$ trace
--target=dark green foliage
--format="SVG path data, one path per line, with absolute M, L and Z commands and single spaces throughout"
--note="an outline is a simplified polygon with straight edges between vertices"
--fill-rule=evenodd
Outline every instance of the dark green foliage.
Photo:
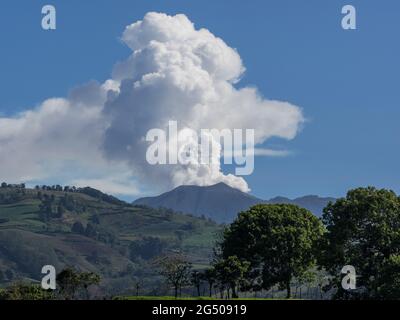
M 379 190 L 372 187 L 350 190 L 345 198 L 339 199 L 334 203 L 329 204 L 324 210 L 323 220 L 327 229 L 325 240 L 321 247 L 320 262 L 333 277 L 330 286 L 337 289 L 336 298 L 351 298 L 356 299 L 360 298 L 377 299 L 400 299 L 400 200 L 394 192 L 383 189 Z M 344 291 L 341 287 L 340 283 L 342 275 L 340 275 L 341 268 L 346 265 L 351 265 L 355 267 L 357 275 L 357 291 Z
M 22 190 L 26 188 L 24 187 L 26 187 L 24 183 L 18 184 L 7 184 L 6 182 L 2 182 L 0 187 L 4 189 L 6 188 L 13 189 L 17 189 Z
M 300 277 L 315 264 L 315 246 L 323 233 L 323 227 L 319 220 L 309 211 L 294 205 L 282 204 L 270 205 L 255 205 L 247 211 L 242 213 L 226 230 L 220 247 L 222 258 L 227 259 L 232 256 L 236 256 L 241 261 L 250 263 L 249 271 L 246 278 L 260 281 L 264 289 L 268 289 L 277 284 L 286 289 L 289 298 L 291 294 L 290 289 L 291 278 Z
M 16 283 L 5 289 L 0 289 L 0 300 L 50 300 L 54 299 L 54 294 L 50 291 L 43 290 L 40 285 L 35 285 L 23 283 Z
M 214 268 L 205 269 L 202 275 L 202 279 L 208 283 L 209 289 L 209 297 L 213 296 L 212 295 L 212 291 L 213 287 L 217 280 L 217 274 Z
M 57 284 L 59 293 L 61 297 L 67 300 L 75 299 L 78 297 L 88 298 L 88 288 L 93 285 L 98 285 L 101 280 L 100 276 L 94 273 L 90 272 L 78 272 L 71 268 L 67 268 L 60 272 L 57 276 Z
M 238 289 L 239 282 L 244 280 L 245 275 L 249 270 L 250 266 L 250 262 L 246 261 L 242 261 L 236 256 L 229 256 L 228 258 L 220 260 L 214 264 L 214 268 L 217 280 L 219 281 L 222 286 L 226 286 L 232 290 L 232 298 L 238 298 L 237 287 Z

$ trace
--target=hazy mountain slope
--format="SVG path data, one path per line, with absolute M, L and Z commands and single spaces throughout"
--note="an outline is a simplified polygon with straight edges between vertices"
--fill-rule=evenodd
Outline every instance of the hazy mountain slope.
M 160 278 L 151 261 L 161 254 L 179 250 L 184 252 L 195 265 L 206 266 L 210 262 L 215 236 L 222 229 L 214 222 L 187 215 L 177 214 L 170 210 L 160 210 L 134 206 L 118 200 L 93 189 L 86 189 L 82 192 L 70 192 L 8 188 L 0 188 L 0 285 L 24 279 L 41 279 L 41 269 L 43 265 L 50 264 L 55 266 L 58 272 L 68 265 L 81 270 L 94 271 L 102 276 L 102 286 L 107 294 L 120 294 L 134 292 L 135 282 L 139 278 L 142 282 L 143 293 L 148 293 L 159 288 Z
M 186 213 L 190 213 L 199 216 L 204 215 L 218 222 L 231 222 L 239 211 L 246 210 L 250 207 L 256 204 L 263 203 L 264 201 L 248 194 L 232 188 L 223 183 L 220 183 L 215 185 L 207 187 L 191 186 L 181 186 L 169 192 L 167 192 L 157 197 L 142 198 L 135 201 L 134 205 L 144 205 L 155 208 L 163 207 Z
M 171 191 L 155 197 L 142 198 L 135 201 L 134 205 L 144 205 L 155 208 L 161 207 L 192 214 L 199 216 L 204 215 L 218 222 L 230 223 L 234 219 L 240 211 L 246 210 L 253 205 L 261 203 L 290 203 L 298 205 L 309 210 L 319 217 L 322 213 L 322 209 L 326 206 L 329 201 L 333 201 L 335 198 L 321 198 L 317 196 L 306 196 L 292 200 L 284 197 L 279 197 L 269 200 L 262 200 L 233 188 L 230 187 L 223 183 L 207 187 L 191 186 L 181 186 Z

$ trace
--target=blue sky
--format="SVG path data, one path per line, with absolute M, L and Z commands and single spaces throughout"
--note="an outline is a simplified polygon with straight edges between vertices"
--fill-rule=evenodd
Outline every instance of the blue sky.
M 118 40 L 125 26 L 142 18 L 149 11 L 165 12 L 169 14 L 184 13 L 199 27 L 205 27 L 232 47 L 237 49 L 247 70 L 238 86 L 255 85 L 266 98 L 290 102 L 301 107 L 307 120 L 301 133 L 291 142 L 272 138 L 265 146 L 289 149 L 293 154 L 284 158 L 256 158 L 255 173 L 246 179 L 255 195 L 266 199 L 278 195 L 293 197 L 309 194 L 341 196 L 350 188 L 369 185 L 388 188 L 400 192 L 400 128 L 399 124 L 400 114 L 400 43 L 399 39 L 400 21 L 400 3 L 396 1 L 340 1 L 296 0 L 208 1 L 167 0 L 157 1 L 108 1 L 104 0 L 76 1 L 40 1 L 2 0 L 0 6 L 0 34 L 1 38 L 0 61 L 0 115 L 9 116 L 33 107 L 48 97 L 66 96 L 71 89 L 92 79 L 103 81 L 107 79 L 114 63 L 127 57 L 129 50 Z M 57 9 L 57 30 L 49 32 L 40 29 L 41 9 L 44 4 L 54 4 Z M 346 4 L 353 4 L 357 10 L 357 30 L 346 31 L 341 28 L 341 7 Z

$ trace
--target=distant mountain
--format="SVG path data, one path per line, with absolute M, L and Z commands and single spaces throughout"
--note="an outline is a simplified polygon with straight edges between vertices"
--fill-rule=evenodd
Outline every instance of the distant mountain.
M 268 203 L 281 203 L 294 204 L 306 209 L 307 209 L 313 213 L 317 216 L 322 216 L 323 210 L 323 208 L 331 201 L 333 202 L 337 199 L 330 197 L 321 197 L 314 195 L 307 195 L 309 196 L 300 197 L 292 200 L 284 197 L 277 197 L 269 200 Z
M 197 216 L 203 215 L 221 223 L 224 222 L 231 222 L 239 211 L 245 210 L 254 205 L 265 202 L 265 201 L 230 187 L 224 183 L 220 183 L 215 185 L 206 187 L 194 186 L 181 186 L 174 189 L 159 196 L 153 197 L 142 198 L 135 201 L 133 205 L 145 205 L 154 208 L 159 208 L 161 207 L 171 209 L 175 211 L 193 214 Z
M 263 200 L 233 188 L 223 183 L 205 187 L 195 186 L 181 186 L 155 197 L 142 198 L 135 201 L 134 205 L 143 205 L 155 208 L 161 207 L 192 214 L 199 216 L 203 215 L 221 223 L 227 223 L 232 222 L 239 212 L 245 210 L 254 205 L 264 203 L 285 203 L 296 204 L 309 210 L 319 217 L 322 213 L 322 209 L 326 206 L 329 201 L 334 201 L 334 198 L 321 198 L 317 196 L 306 196 L 292 200 L 284 197 L 279 197 L 269 200 Z

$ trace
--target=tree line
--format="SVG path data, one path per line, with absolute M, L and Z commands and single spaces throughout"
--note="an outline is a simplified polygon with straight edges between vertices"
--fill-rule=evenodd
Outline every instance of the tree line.
M 92 297 L 90 293 L 90 288 L 99 285 L 101 281 L 101 277 L 93 272 L 80 272 L 71 267 L 67 267 L 60 272 L 56 277 L 56 284 L 57 282 L 56 290 L 45 290 L 38 284 L 27 283 L 21 282 L 17 282 L 4 289 L 0 289 L 0 301 L 3 300 L 65 300 L 88 299 Z
M 368 187 L 349 191 L 345 197 L 328 204 L 320 219 L 307 210 L 291 204 L 260 204 L 240 213 L 235 221 L 225 229 L 215 248 L 215 256 L 211 268 L 204 270 L 192 270 L 191 264 L 182 256 L 176 255 L 159 260 L 160 272 L 174 289 L 175 297 L 179 296 L 182 288 L 190 284 L 200 293 L 200 283 L 205 280 L 209 285 L 209 296 L 214 288 L 221 293 L 228 292 L 228 297 L 237 298 L 240 292 L 268 290 L 276 286 L 281 290 L 285 290 L 287 299 L 292 297 L 291 285 L 293 281 L 309 282 L 323 274 L 324 284 L 322 289 L 326 292 L 331 292 L 332 299 L 400 299 L 400 198 L 393 191 Z M 354 266 L 356 273 L 356 288 L 348 290 L 343 288 L 342 283 L 344 275 L 340 272 L 345 265 Z
M 324 209 L 322 217 L 318 218 L 306 209 L 290 204 L 260 204 L 240 213 L 234 222 L 225 228 L 214 249 L 214 258 L 209 268 L 204 269 L 194 268 L 188 258 L 178 252 L 156 257 L 153 262 L 155 267 L 173 290 L 175 297 L 181 296 L 184 289 L 191 286 L 197 296 L 204 295 L 201 289 L 207 286 L 209 296 L 218 294 L 222 298 L 236 298 L 245 293 L 251 292 L 255 293 L 277 287 L 286 293 L 287 299 L 293 296 L 292 283 L 310 283 L 322 276 L 323 281 L 319 281 L 320 287 L 334 299 L 400 299 L 400 197 L 393 191 L 369 187 L 350 190 L 346 196 L 328 204 Z M 353 266 L 356 272 L 356 288 L 347 290 L 341 286 L 344 275 L 340 271 L 347 265 Z M 146 242 L 134 244 L 130 249 L 132 256 L 150 254 L 149 247 L 155 239 L 147 239 Z M 162 243 L 156 243 L 157 250 L 147 258 L 162 254 Z M 76 294 L 71 294 L 67 298 L 74 298 Z M 82 288 L 78 281 L 77 288 Z M 139 286 L 135 292 L 139 294 Z M 65 283 L 66 287 L 70 280 Z

